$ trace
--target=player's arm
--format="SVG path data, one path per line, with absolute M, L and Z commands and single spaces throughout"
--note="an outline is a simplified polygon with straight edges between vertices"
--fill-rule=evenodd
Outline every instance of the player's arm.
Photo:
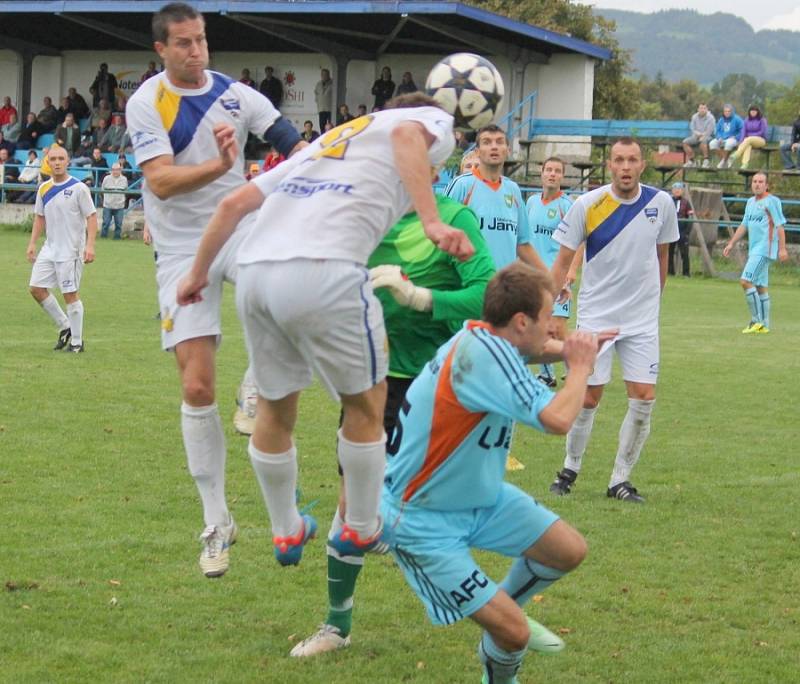
M 308 143 L 302 139 L 294 127 L 285 118 L 281 116 L 269 127 L 263 135 L 264 139 L 288 159 L 290 156 L 306 147 Z
M 582 243 L 576 251 L 569 268 L 564 282 L 570 287 L 576 280 L 578 271 L 582 266 L 585 249 L 585 244 Z
M 37 241 L 44 231 L 45 223 L 44 216 L 39 214 L 35 214 L 34 217 L 32 231 L 28 246 L 26 252 L 27 259 L 32 263 L 35 261 L 37 252 L 36 247 Z
M 662 243 L 657 245 L 657 255 L 659 267 L 660 290 L 662 293 L 666 283 L 668 267 L 669 243 Z
M 235 129 L 227 124 L 219 124 L 214 127 L 214 133 L 218 150 L 218 156 L 195 165 L 175 165 L 174 156 L 167 154 L 158 156 L 141 163 L 141 167 L 149 189 L 161 200 L 200 189 L 228 172 L 236 162 L 238 157 L 238 147 L 235 136 Z
M 84 263 L 92 263 L 95 259 L 95 247 L 96 237 L 98 230 L 97 212 L 95 211 L 86 218 L 87 230 L 87 240 L 84 252 L 83 259 Z
M 530 243 L 526 243 L 517 245 L 516 251 L 518 258 L 527 264 L 538 270 L 546 272 L 549 270 L 541 259 L 536 251 Z
M 785 229 L 783 225 L 779 225 L 777 228 L 778 240 L 778 257 L 781 262 L 786 262 L 789 258 L 788 252 L 786 248 L 786 244 Z
M 571 265 L 575 260 L 577 252 L 562 244 L 550 271 L 553 281 L 559 289 L 559 293 L 557 297 L 558 302 L 566 301 L 571 295 L 571 282 L 567 283 L 567 275 Z M 583 244 L 578 248 L 583 250 Z
M 395 163 L 398 173 L 411 198 L 414 207 L 422 223 L 425 234 L 440 249 L 460 259 L 466 259 L 474 254 L 474 248 L 464 233 L 449 226 L 442 222 L 438 212 L 430 179 L 430 163 L 428 157 L 428 149 L 437 140 L 421 123 L 410 121 L 399 123 L 392 131 L 391 138 Z
M 746 225 L 742 224 L 736 228 L 736 230 L 733 235 L 725 246 L 723 250 L 723 256 L 728 257 L 733 247 L 744 235 L 747 231 Z

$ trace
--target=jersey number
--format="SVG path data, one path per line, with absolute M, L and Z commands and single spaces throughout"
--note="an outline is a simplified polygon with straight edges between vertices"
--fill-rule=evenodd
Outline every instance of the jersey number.
M 367 115 L 355 119 L 339 126 L 327 132 L 320 140 L 321 149 L 311 157 L 316 160 L 325 157 L 343 160 L 350 143 L 350 139 L 359 134 L 369 126 L 373 119 L 372 115 Z

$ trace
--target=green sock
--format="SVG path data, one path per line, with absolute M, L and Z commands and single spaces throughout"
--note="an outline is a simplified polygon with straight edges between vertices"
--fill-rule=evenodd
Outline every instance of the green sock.
M 328 578 L 329 612 L 326 623 L 339 629 L 342 637 L 349 635 L 352 624 L 352 616 L 353 598 L 357 578 L 363 565 L 363 557 L 346 556 L 338 558 L 328 554 Z

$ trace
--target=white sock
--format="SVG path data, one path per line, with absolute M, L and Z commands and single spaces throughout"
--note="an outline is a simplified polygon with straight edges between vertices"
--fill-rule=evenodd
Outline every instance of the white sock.
M 619 446 L 609 485 L 609 489 L 618 484 L 629 480 L 630 474 L 638 460 L 643 446 L 650 431 L 650 420 L 655 400 L 646 401 L 628 398 L 628 410 L 620 428 L 619 437 Z
M 566 457 L 563 466 L 577 473 L 580 471 L 582 458 L 585 452 L 590 437 L 597 408 L 596 407 L 591 409 L 583 408 L 578 415 L 571 429 L 568 431 L 566 439 Z
M 40 304 L 46 313 L 52 318 L 59 330 L 59 331 L 70 327 L 69 320 L 56 299 L 51 293 Z
M 385 468 L 385 434 L 379 442 L 367 443 L 353 443 L 344 438 L 341 428 L 338 432 L 338 456 L 344 475 L 345 490 L 347 494 L 347 506 L 345 516 L 346 524 L 358 534 L 361 539 L 365 539 L 375 534 L 379 526 L 378 515 Z
M 205 525 L 226 525 L 230 523 L 230 517 L 225 498 L 225 475 L 226 449 L 222 425 L 216 404 L 203 407 L 194 407 L 183 402 L 181 409 L 182 418 L 181 425 L 189 472 L 194 479 L 202 501 Z
M 296 505 L 297 463 L 295 446 L 284 453 L 264 453 L 255 447 L 251 439 L 248 449 L 252 466 L 256 474 L 271 521 L 273 536 L 279 537 L 294 536 L 302 529 L 303 522 Z
M 84 308 L 81 299 L 67 305 L 67 314 L 69 321 L 69 326 L 71 329 L 71 345 L 82 345 L 82 336 L 84 312 Z

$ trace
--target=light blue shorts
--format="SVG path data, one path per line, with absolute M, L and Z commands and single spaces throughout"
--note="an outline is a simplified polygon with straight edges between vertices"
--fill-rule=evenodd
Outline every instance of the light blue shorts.
M 760 287 L 768 287 L 769 268 L 773 260 L 765 256 L 749 255 L 741 275 L 741 279 L 750 282 L 754 285 Z
M 495 506 L 454 511 L 436 511 L 408 505 L 400 510 L 395 500 L 384 495 L 382 506 L 385 527 L 389 530 L 392 552 L 411 587 L 425 606 L 430 619 L 434 624 L 448 625 L 472 614 L 489 602 L 498 590 L 497 584 L 485 575 L 470 553 L 471 548 L 491 551 L 513 558 L 520 557 L 559 517 L 512 484 L 504 483 Z

